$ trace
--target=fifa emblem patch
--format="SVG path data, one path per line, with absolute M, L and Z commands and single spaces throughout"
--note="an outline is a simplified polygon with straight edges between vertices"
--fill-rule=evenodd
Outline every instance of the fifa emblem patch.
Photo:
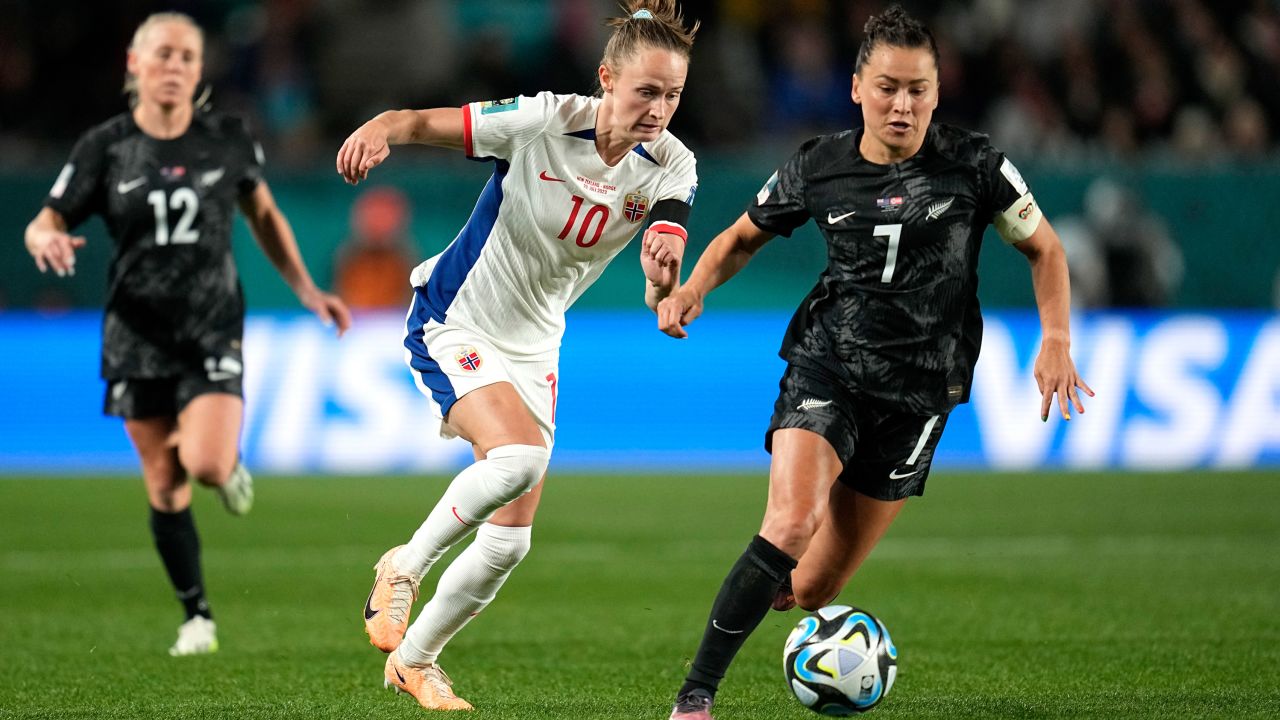
M 638 222 L 644 218 L 647 212 L 649 199 L 645 196 L 638 193 L 633 193 L 625 196 L 623 213 L 627 220 L 633 223 Z
M 480 103 L 481 110 L 481 114 L 485 115 L 517 109 L 519 102 L 519 97 L 513 97 L 504 99 L 484 101 Z
M 884 212 L 892 212 L 898 210 L 904 202 L 904 198 L 900 196 L 877 198 L 876 204 L 879 209 Z
M 756 197 L 757 205 L 763 205 L 772 193 L 779 180 L 779 174 L 776 170 L 766 182 L 762 188 L 758 192 Z
M 470 346 L 465 346 L 455 354 L 455 358 L 461 368 L 466 371 L 473 372 L 479 369 L 482 364 L 482 359 L 475 348 Z

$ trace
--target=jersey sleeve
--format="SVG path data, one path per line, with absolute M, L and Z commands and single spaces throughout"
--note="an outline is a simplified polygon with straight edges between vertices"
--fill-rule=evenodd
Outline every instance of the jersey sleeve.
M 1002 153 L 992 148 L 984 161 L 985 180 L 989 195 L 989 208 L 991 221 L 1004 241 L 1009 244 L 1015 244 L 1030 237 L 1038 227 L 1043 216 L 1025 181 L 1013 163 Z
M 240 155 L 241 169 L 236 179 L 237 192 L 242 198 L 253 192 L 262 180 L 265 161 L 265 156 L 260 143 L 244 121 L 238 118 L 228 118 L 229 135 L 234 147 L 234 151 Z
M 667 232 L 687 239 L 687 224 L 698 186 L 695 155 L 683 148 L 672 162 L 670 171 L 665 173 L 659 184 L 658 192 L 653 209 L 649 216 L 650 228 L 662 232 Z
M 795 230 L 807 222 L 810 216 L 805 199 L 805 189 L 804 160 L 808 143 L 781 168 L 774 172 L 757 194 L 754 201 L 747 211 L 748 216 L 753 223 L 762 230 L 787 237 Z
M 104 196 L 103 188 L 106 181 L 106 138 L 96 129 L 88 132 L 79 139 L 72 151 L 71 156 L 58 175 L 45 200 L 44 205 L 59 213 L 64 219 L 69 229 L 74 229 L 90 216 L 104 207 Z
M 535 96 L 520 96 L 504 99 L 470 103 L 462 107 L 464 132 L 464 148 L 468 157 L 510 159 L 517 149 L 528 143 L 546 128 L 555 110 L 555 96 L 549 92 L 542 92 Z

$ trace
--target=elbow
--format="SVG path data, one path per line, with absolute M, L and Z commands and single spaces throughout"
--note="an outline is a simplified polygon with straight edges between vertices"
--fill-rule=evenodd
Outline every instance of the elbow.
M 1033 267 L 1048 266 L 1059 263 L 1065 264 L 1065 252 L 1061 244 L 1056 237 L 1052 236 L 1047 238 L 1031 238 L 1016 246 L 1024 255 Z

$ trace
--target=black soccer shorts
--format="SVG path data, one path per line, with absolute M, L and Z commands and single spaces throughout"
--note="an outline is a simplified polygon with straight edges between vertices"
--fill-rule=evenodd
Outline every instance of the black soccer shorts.
M 129 419 L 138 419 L 154 417 L 176 417 L 192 399 L 200 395 L 214 393 L 227 393 L 243 398 L 242 376 L 238 374 L 228 377 L 209 378 L 206 372 L 199 370 L 179 376 L 156 378 L 127 378 L 108 381 L 104 401 L 104 414 Z
M 894 407 L 891 402 L 862 395 L 841 381 L 836 373 L 809 366 L 789 365 L 780 382 L 780 391 L 765 439 L 765 449 L 771 453 L 773 431 L 786 428 L 805 429 L 823 436 L 832 446 L 843 465 L 839 480 L 856 491 L 877 499 L 890 501 L 923 494 L 934 453 L 947 422 L 947 414 L 921 415 Z

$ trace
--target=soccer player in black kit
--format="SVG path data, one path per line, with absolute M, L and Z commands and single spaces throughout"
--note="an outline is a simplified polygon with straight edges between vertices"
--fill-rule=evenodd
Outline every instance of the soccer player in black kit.
M 814 219 L 827 241 L 829 264 L 790 322 L 780 353 L 787 364 L 764 445 L 772 454 L 768 500 L 761 529 L 732 568 L 715 598 L 701 643 L 671 715 L 671 720 L 708 720 L 715 693 L 734 656 L 771 607 L 816 609 L 833 601 L 912 495 L 921 495 L 949 410 L 967 399 L 981 340 L 981 317 L 976 294 L 979 245 L 988 224 L 1028 258 L 1044 338 L 1033 370 L 1042 393 L 1041 416 L 1046 420 L 1055 394 L 1064 419 L 1070 419 L 1070 405 L 1083 412 L 1077 388 L 1093 395 L 1077 373 L 1069 352 L 1069 292 L 1067 268 L 1061 244 L 1014 166 L 980 134 L 929 122 L 938 100 L 938 50 L 929 30 L 895 5 L 867 21 L 852 80 L 852 100 L 862 106 L 863 128 L 811 139 L 766 183 L 747 212 L 709 244 L 685 285 L 659 305 L 659 328 L 677 338 L 702 311 L 704 295 L 737 273 L 763 244 Z
M 90 129 L 80 138 L 38 215 L 27 227 L 24 240 L 39 269 L 64 276 L 74 272 L 75 252 L 86 240 L 68 233 L 94 213 L 103 216 L 114 242 L 104 318 L 101 372 L 107 384 L 104 413 L 121 417 L 140 459 L 150 507 L 150 525 L 154 542 L 187 617 L 169 654 L 177 656 L 214 652 L 217 648 L 216 626 L 205 597 L 198 535 L 192 518 L 190 478 L 217 490 L 229 512 L 243 515 L 253 503 L 252 480 L 237 458 L 243 410 L 241 341 L 246 308 L 231 250 L 231 223 L 238 203 L 257 242 L 305 307 L 344 333 L 351 318 L 342 300 L 317 288 L 303 263 L 293 233 L 262 178 L 262 153 L 240 120 L 196 109 L 193 98 L 202 70 L 203 33 L 191 18 L 177 13 L 160 13 L 147 18 L 136 31 L 127 58 L 131 110 Z

